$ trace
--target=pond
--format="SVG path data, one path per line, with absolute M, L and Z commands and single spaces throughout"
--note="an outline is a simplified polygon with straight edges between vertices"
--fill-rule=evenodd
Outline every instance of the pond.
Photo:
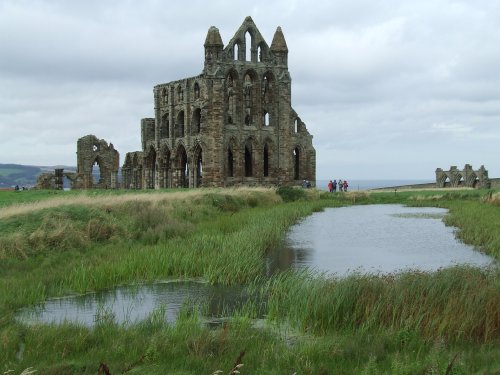
M 95 293 L 51 299 L 33 308 L 22 308 L 16 317 L 18 321 L 28 324 L 39 323 L 51 323 L 58 324 L 69 322 L 87 326 L 93 326 L 102 322 L 114 322 L 118 324 L 130 325 L 147 319 L 155 310 L 161 314 L 166 321 L 171 323 L 176 321 L 183 308 L 195 308 L 202 313 L 206 320 L 207 324 L 219 324 L 222 318 L 231 315 L 236 308 L 240 308 L 247 299 L 241 287 L 214 286 L 200 281 L 169 281 L 152 284 L 120 286 L 116 288 Z
M 268 259 L 268 274 L 293 267 L 297 269 L 308 268 L 329 274 L 344 276 L 352 272 L 373 273 L 392 273 L 408 270 L 434 271 L 440 268 L 461 264 L 469 264 L 477 266 L 487 266 L 494 262 L 492 258 L 477 251 L 472 247 L 457 240 L 455 236 L 456 228 L 445 226 L 442 219 L 447 212 L 447 209 L 420 207 L 407 207 L 400 205 L 369 205 L 329 208 L 321 212 L 315 213 L 291 227 L 286 237 L 284 247 L 272 253 Z
M 455 228 L 445 226 L 442 220 L 447 210 L 435 208 L 415 208 L 396 205 L 370 205 L 327 209 L 309 216 L 291 228 L 286 237 L 284 248 L 272 252 L 267 259 L 268 274 L 291 268 L 308 268 L 342 277 L 352 272 L 379 273 L 392 273 L 410 269 L 429 271 L 458 264 L 469 264 L 486 267 L 494 262 L 491 258 L 458 241 L 454 236 Z M 156 310 L 163 314 L 162 318 L 169 322 L 175 322 L 183 306 L 197 307 L 208 324 L 220 324 L 222 318 L 230 316 L 234 310 L 242 306 L 250 297 L 245 294 L 242 287 L 213 286 L 199 281 L 172 281 L 145 285 L 122 286 L 102 292 L 49 300 L 35 307 L 20 310 L 17 319 L 25 323 L 62 323 L 66 321 L 90 326 L 109 321 L 127 325 L 146 319 Z

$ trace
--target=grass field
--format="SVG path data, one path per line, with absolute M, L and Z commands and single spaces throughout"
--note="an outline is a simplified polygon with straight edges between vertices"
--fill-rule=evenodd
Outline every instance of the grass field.
M 96 374 L 102 361 L 112 373 L 147 374 L 211 374 L 218 370 L 228 373 L 240 362 L 244 365 L 238 369 L 243 374 L 491 374 L 500 372 L 500 277 L 498 268 L 489 271 L 466 267 L 455 267 L 432 273 L 411 272 L 384 276 L 353 275 L 345 279 L 334 279 L 306 272 L 286 272 L 270 278 L 265 277 L 265 254 L 279 244 L 289 226 L 301 218 L 324 208 L 358 204 L 397 203 L 448 208 L 445 224 L 459 227 L 458 237 L 496 258 L 500 259 L 500 195 L 498 191 L 437 191 L 331 194 L 313 190 L 281 189 L 277 195 L 273 189 L 200 189 L 185 191 L 93 191 L 83 192 L 21 191 L 0 191 L 0 371 L 18 374 L 30 366 L 42 374 Z M 92 329 L 72 324 L 23 326 L 13 318 L 17 309 L 53 297 L 99 290 L 127 283 L 191 277 L 202 278 L 213 284 L 242 284 L 261 296 L 264 306 L 250 303 L 220 328 L 210 329 L 200 323 L 200 316 L 187 307 L 176 324 L 164 323 L 162 310 L 155 311 L 143 322 L 125 327 L 107 319 Z M 265 322 L 254 319 L 261 308 L 266 312 Z

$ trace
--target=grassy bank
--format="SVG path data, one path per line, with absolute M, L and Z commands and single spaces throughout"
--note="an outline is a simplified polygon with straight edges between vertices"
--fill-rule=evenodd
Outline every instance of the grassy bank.
M 70 192 L 0 192 L 0 267 L 0 371 L 14 370 L 18 373 L 31 366 L 45 374 L 95 374 L 102 360 L 114 373 L 183 374 L 210 374 L 219 369 L 228 374 L 243 350 L 241 373 L 369 374 L 386 373 L 396 374 L 441 373 L 470 374 L 500 371 L 500 280 L 498 270 L 489 272 L 467 267 L 458 267 L 428 274 L 413 272 L 390 276 L 370 276 L 356 275 L 340 280 L 304 273 L 287 272 L 268 280 L 263 278 L 265 253 L 279 244 L 287 228 L 299 219 L 323 208 L 355 204 L 398 203 L 449 208 L 446 223 L 460 228 L 459 237 L 500 259 L 500 211 L 498 194 L 474 191 L 454 192 L 419 192 L 330 194 L 311 191 L 281 191 L 281 197 L 267 189 L 216 189 L 184 192 L 93 192 L 83 194 Z M 209 329 L 199 324 L 199 317 L 188 310 L 174 326 L 163 323 L 161 312 L 153 312 L 150 319 L 128 328 L 107 320 L 93 329 L 68 324 L 61 326 L 22 326 L 13 319 L 16 309 L 51 297 L 102 289 L 130 282 L 142 282 L 181 277 L 201 277 L 212 283 L 249 285 L 263 294 L 269 323 L 266 328 L 256 328 L 252 319 L 256 306 L 250 306 L 220 329 Z

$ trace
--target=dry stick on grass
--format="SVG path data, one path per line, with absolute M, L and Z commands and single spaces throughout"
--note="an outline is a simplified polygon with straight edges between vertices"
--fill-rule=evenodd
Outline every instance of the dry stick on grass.
M 230 375 L 238 374 L 239 373 L 238 369 L 242 367 L 243 365 L 241 362 L 242 359 L 245 354 L 245 350 L 244 350 L 242 351 L 241 351 L 234 365 L 234 366 L 229 374 Z
M 449 375 L 450 374 L 453 367 L 454 363 L 457 358 L 459 354 L 460 353 L 456 353 L 452 360 L 451 361 L 448 365 L 446 370 L 445 375 Z

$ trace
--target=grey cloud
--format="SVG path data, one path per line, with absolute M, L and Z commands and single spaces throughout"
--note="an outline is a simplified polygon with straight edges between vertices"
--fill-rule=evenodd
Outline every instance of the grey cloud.
M 292 104 L 313 134 L 317 153 L 318 179 L 329 177 L 333 169 L 346 178 L 432 178 L 435 168 L 472 163 L 474 167 L 485 164 L 492 176 L 500 176 L 496 150 L 500 133 L 500 77 L 497 72 L 500 61 L 500 4 L 494 0 L 472 3 L 467 1 L 435 0 L 396 2 L 391 0 L 317 1 L 313 6 L 306 0 L 255 1 L 249 9 L 248 2 L 219 0 L 211 2 L 196 0 L 189 3 L 148 0 L 139 2 L 112 0 L 66 1 L 60 0 L 0 0 L 0 44 L 2 51 L 0 62 L 0 162 L 21 162 L 31 164 L 75 164 L 76 138 L 92 133 L 113 143 L 122 155 L 140 148 L 140 118 L 154 115 L 152 89 L 156 84 L 198 74 L 203 70 L 203 44 L 208 28 L 213 25 L 219 28 L 223 40 L 226 44 L 247 15 L 252 17 L 269 44 L 278 25 L 282 27 L 289 49 L 289 66 L 292 77 Z

